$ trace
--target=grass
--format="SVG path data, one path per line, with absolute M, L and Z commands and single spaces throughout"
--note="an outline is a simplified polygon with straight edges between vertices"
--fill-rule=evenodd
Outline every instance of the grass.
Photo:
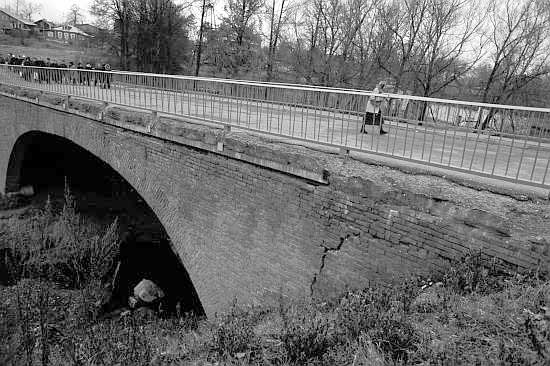
M 539 274 L 519 274 L 508 272 L 496 261 L 484 261 L 480 253 L 472 253 L 454 264 L 443 274 L 428 280 L 414 278 L 393 286 L 374 284 L 368 288 L 347 292 L 329 302 L 309 301 L 282 301 L 275 307 L 249 307 L 235 302 L 226 312 L 210 319 L 199 319 L 190 314 L 169 318 L 162 318 L 144 309 L 108 317 L 97 317 L 97 309 L 111 265 L 116 254 L 117 240 L 112 227 L 95 227 L 79 216 L 68 191 L 63 207 L 56 208 L 48 204 L 41 210 L 29 213 L 17 223 L 0 226 L 2 242 L 15 242 L 11 285 L 0 288 L 0 365 L 381 365 L 547 365 L 550 361 L 550 283 Z
M 51 60 L 64 61 L 68 62 L 72 61 L 76 63 L 80 62 L 85 63 L 109 63 L 112 65 L 117 65 L 117 60 L 116 56 L 100 48 L 94 47 L 87 48 L 85 47 L 75 47 L 63 44 L 53 41 L 42 40 L 34 37 L 24 38 L 22 42 L 20 38 L 7 35 L 0 34 L 0 56 L 7 57 L 8 54 L 22 55 L 44 59 L 50 58 Z

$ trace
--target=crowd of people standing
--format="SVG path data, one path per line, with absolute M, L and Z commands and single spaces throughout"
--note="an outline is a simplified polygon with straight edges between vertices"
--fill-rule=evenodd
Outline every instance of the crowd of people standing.
M 13 69 L 24 79 L 28 81 L 51 83 L 71 83 L 75 85 L 99 86 L 102 88 L 111 88 L 111 74 L 105 72 L 111 71 L 110 65 L 106 63 L 98 63 L 94 64 L 90 63 L 84 64 L 81 62 L 76 63 L 72 62 L 51 60 L 48 58 L 44 59 L 11 54 L 6 57 L 0 56 L 0 64 L 5 64 L 15 66 L 26 66 L 30 68 Z M 38 68 L 51 68 L 56 70 L 41 70 Z M 93 72 L 95 71 L 104 71 L 102 72 Z

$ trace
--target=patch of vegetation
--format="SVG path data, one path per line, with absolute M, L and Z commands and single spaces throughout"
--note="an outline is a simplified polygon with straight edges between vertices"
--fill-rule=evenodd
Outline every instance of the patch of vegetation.
M 477 364 L 544 365 L 550 363 L 550 282 L 538 275 L 517 274 L 505 270 L 499 262 L 484 259 L 480 253 L 472 253 L 455 263 L 444 273 L 429 280 L 413 279 L 392 286 L 376 284 L 361 290 L 349 291 L 330 303 L 314 301 L 282 301 L 276 307 L 245 307 L 234 303 L 227 313 L 206 320 L 183 314 L 163 320 L 149 310 L 123 311 L 101 319 L 96 316 L 97 305 L 117 252 L 116 222 L 103 228 L 89 222 L 77 213 L 73 199 L 67 190 L 63 207 L 56 209 L 49 202 L 42 210 L 32 211 L 24 219 L 14 219 L 0 227 L 0 241 L 11 248 L 10 262 L 11 286 L 0 288 L 0 364 L 5 365 L 327 365 L 465 365 Z
M 323 310 L 323 307 L 316 304 L 306 303 L 302 303 L 280 308 L 280 312 L 282 323 L 282 329 L 280 337 L 284 350 L 284 359 L 293 364 L 318 363 L 323 363 L 327 358 L 327 353 L 338 343 L 338 335 L 335 321 L 329 312 Z
M 477 293 L 486 294 L 504 289 L 505 279 L 511 276 L 511 273 L 503 268 L 503 264 L 495 258 L 488 260 L 484 259 L 481 252 L 477 251 L 468 254 L 452 265 L 442 277 L 441 280 L 446 287 L 459 294 L 468 294 Z
M 0 210 L 10 210 L 19 208 L 26 205 L 30 202 L 30 198 L 20 195 L 6 196 L 8 195 L 0 195 Z
M 46 279 L 70 287 L 83 288 L 94 282 L 103 282 L 107 277 L 108 273 L 113 270 L 119 247 L 117 220 L 104 230 L 96 225 L 86 220 L 77 213 L 74 198 L 66 188 L 64 205 L 60 213 L 55 213 L 49 199 L 43 209 L 36 211 L 26 220 L 12 220 L 5 226 L 3 239 L 7 242 L 8 254 L 6 258 L 7 271 L 12 281 L 16 281 L 22 278 L 35 278 Z
M 228 314 L 223 314 L 218 317 L 218 322 L 212 332 L 211 350 L 221 357 L 234 357 L 253 352 L 258 343 L 254 331 L 254 319 L 250 312 L 245 311 L 245 309 L 239 308 L 235 302 Z
M 30 57 L 40 58 L 44 60 L 48 58 L 59 61 L 65 60 L 67 62 L 71 61 L 76 62 L 92 63 L 99 62 L 108 62 L 112 65 L 117 65 L 116 55 L 102 48 L 96 47 L 81 47 L 69 45 L 54 41 L 41 40 L 33 37 L 25 38 L 15 37 L 8 35 L 0 34 L 0 57 L 7 57 L 8 54 L 23 55 Z

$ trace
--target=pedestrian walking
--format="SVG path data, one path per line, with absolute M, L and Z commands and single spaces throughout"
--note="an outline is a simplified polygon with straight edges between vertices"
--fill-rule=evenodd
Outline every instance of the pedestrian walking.
M 383 101 L 383 97 L 376 95 L 378 96 L 371 96 L 367 102 L 366 110 L 364 115 L 363 120 L 362 126 L 360 132 L 364 133 L 368 133 L 366 129 L 366 125 L 379 125 L 379 134 L 382 135 L 388 133 L 383 130 L 383 119 L 381 111 L 381 106 Z M 372 92 L 376 94 L 380 94 L 384 92 L 384 88 L 386 85 L 386 81 L 380 81 Z
M 102 70 L 105 71 L 104 76 L 104 88 L 109 89 L 111 88 L 111 79 L 112 75 L 110 74 L 111 68 L 110 64 L 106 63 L 102 65 Z

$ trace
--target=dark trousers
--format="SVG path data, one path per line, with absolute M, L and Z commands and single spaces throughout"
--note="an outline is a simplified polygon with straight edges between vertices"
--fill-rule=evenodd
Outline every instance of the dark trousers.
M 376 113 L 369 112 L 365 112 L 365 114 L 363 117 L 363 121 L 362 126 L 360 132 L 366 132 L 364 128 L 368 125 L 378 125 L 380 126 L 380 130 L 382 130 L 383 120 L 382 116 L 380 112 Z

